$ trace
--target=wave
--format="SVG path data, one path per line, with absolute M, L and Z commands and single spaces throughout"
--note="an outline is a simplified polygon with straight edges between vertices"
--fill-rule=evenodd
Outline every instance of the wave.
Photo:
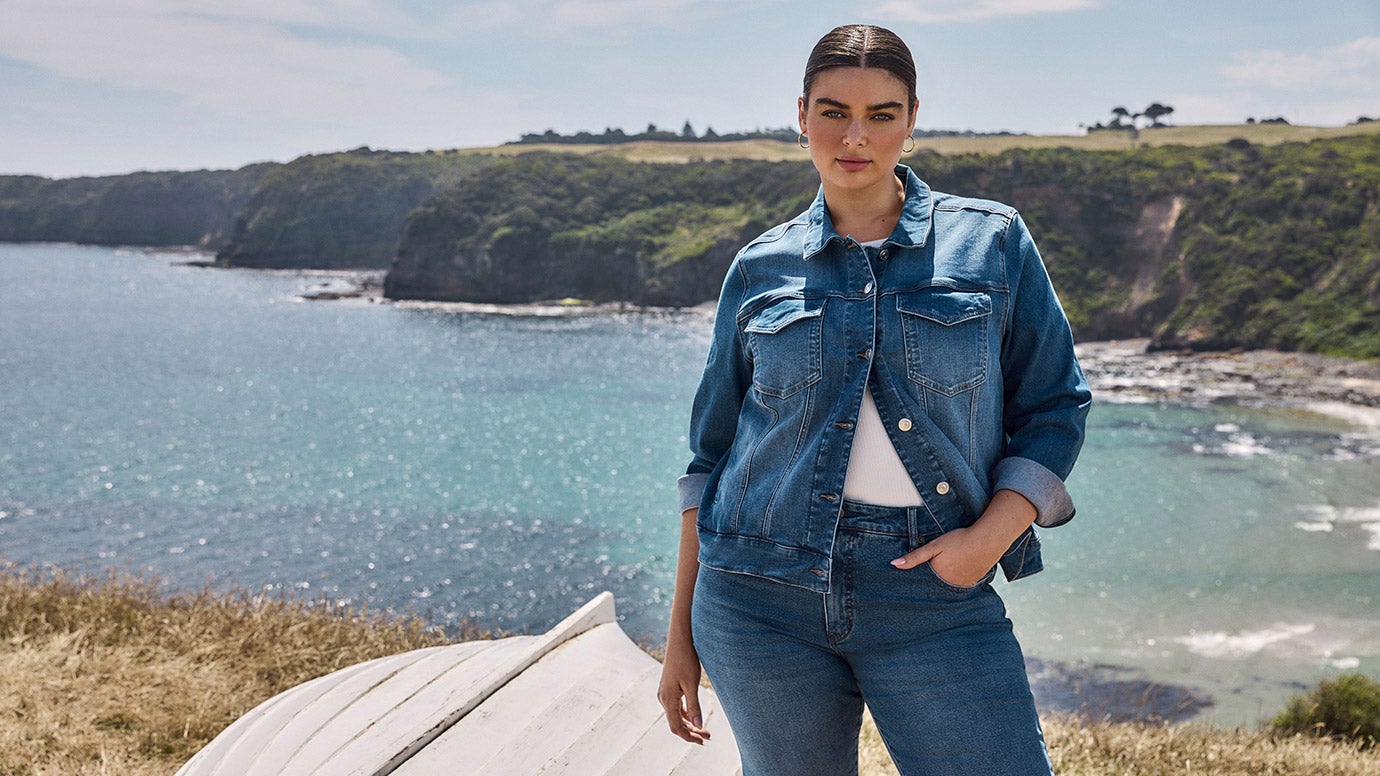
M 1218 658 L 1242 658 L 1259 653 L 1273 645 L 1312 633 L 1317 627 L 1311 623 L 1277 623 L 1267 628 L 1230 634 L 1221 631 L 1195 632 L 1173 639 L 1184 645 L 1192 652 L 1205 657 Z
M 1339 523 L 1355 524 L 1371 535 L 1366 545 L 1368 550 L 1380 551 L 1380 505 L 1369 507 L 1338 507 L 1322 504 L 1306 507 L 1302 510 L 1311 515 L 1314 519 L 1296 522 L 1293 527 L 1306 532 L 1332 532 Z

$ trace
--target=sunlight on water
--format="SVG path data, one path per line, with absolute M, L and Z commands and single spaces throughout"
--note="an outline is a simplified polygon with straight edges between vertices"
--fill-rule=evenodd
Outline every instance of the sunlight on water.
M 64 246 L 0 246 L 0 555 L 12 562 L 149 569 L 176 586 L 231 585 L 418 611 L 442 624 L 469 618 L 520 631 L 544 629 L 601 589 L 614 590 L 627 631 L 650 642 L 660 638 L 669 602 L 676 538 L 674 479 L 683 469 L 690 398 L 708 345 L 708 320 L 697 314 L 610 314 L 566 319 L 458 314 L 356 302 L 304 303 L 296 298 L 321 277 L 172 266 L 173 257 Z M 1380 437 L 1340 421 L 1295 411 L 1101 404 L 1094 409 L 1087 448 L 1069 483 L 1080 510 L 1071 525 L 1044 533 L 1047 572 L 1002 589 L 1038 675 L 1115 676 L 1106 686 L 1126 689 L 1146 680 L 1179 684 L 1216 702 L 1203 714 L 1225 724 L 1251 723 L 1280 707 L 1287 693 L 1343 670 L 1380 671 Z

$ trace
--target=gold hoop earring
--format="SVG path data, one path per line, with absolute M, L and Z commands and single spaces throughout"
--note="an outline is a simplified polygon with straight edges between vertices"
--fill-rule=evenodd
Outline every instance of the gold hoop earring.
M 914 151 L 915 147 L 915 140 L 913 136 L 906 138 L 910 145 L 907 149 L 903 143 L 903 153 L 908 154 Z
M 800 148 L 808 150 L 809 149 L 808 138 L 802 133 L 798 133 L 798 138 L 797 143 Z

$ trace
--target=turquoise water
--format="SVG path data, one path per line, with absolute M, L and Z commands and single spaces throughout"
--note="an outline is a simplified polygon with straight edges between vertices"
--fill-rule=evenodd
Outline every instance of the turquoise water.
M 350 301 L 302 303 L 296 295 L 325 281 L 318 275 L 206 270 L 174 265 L 183 257 L 82 247 L 0 245 L 0 556 L 13 563 L 150 570 L 173 587 L 234 586 L 415 611 L 445 625 L 466 618 L 519 631 L 542 630 L 601 589 L 613 590 L 628 632 L 654 642 L 665 628 L 676 539 L 674 480 L 683 467 L 689 402 L 708 343 L 708 320 L 693 313 L 611 313 L 571 318 L 469 314 Z M 1222 724 L 1250 723 L 1280 707 L 1289 692 L 1349 669 L 1380 676 L 1380 433 L 1300 411 L 1103 404 L 1094 409 L 1087 449 L 1070 482 L 1080 513 L 1070 526 L 1044 533 L 1048 572 L 1002 589 L 1047 697 L 1094 684 L 1124 707 L 1144 703 L 1142 681 L 1168 682 L 1215 703 L 1200 713 Z

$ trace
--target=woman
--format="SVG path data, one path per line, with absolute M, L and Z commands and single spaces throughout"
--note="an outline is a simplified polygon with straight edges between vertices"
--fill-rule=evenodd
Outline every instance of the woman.
M 1002 204 L 935 193 L 899 160 L 910 147 L 917 109 L 914 61 L 902 40 L 883 28 L 852 24 L 827 33 L 811 52 L 798 105 L 800 137 L 821 177 L 820 194 L 806 213 L 767 232 L 741 250 L 725 278 L 705 371 L 693 405 L 690 442 L 694 458 L 681 481 L 682 535 L 660 698 L 673 733 L 697 744 L 709 738 L 697 705 L 701 662 L 718 694 L 740 748 L 745 774 L 856 774 L 859 721 L 865 702 L 901 774 L 1046 774 L 1051 771 L 1020 651 L 991 580 L 998 565 L 1011 580 L 1042 569 L 1034 524 L 1054 527 L 1073 517 L 1065 481 L 1081 446 L 1090 394 L 1074 355 L 1071 331 L 1020 215 Z

